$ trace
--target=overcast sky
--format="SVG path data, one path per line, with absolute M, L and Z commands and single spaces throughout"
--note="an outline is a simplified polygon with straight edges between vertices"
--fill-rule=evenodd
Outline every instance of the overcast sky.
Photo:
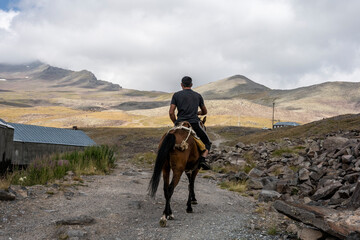
M 254 81 L 274 89 L 288 89 L 330 81 L 360 81 L 360 0 L 337 1 L 331 0 L 253 0 L 249 1 L 231 0 L 185 0 L 181 1 L 167 0 L 0 0 L 0 63 L 23 63 L 37 59 L 54 66 L 75 70 L 87 69 L 92 72 L 100 79 L 117 83 L 126 88 L 145 90 L 175 91 L 180 89 L 179 83 L 182 76 L 187 75 L 193 77 L 194 87 L 238 74 L 244 75 Z

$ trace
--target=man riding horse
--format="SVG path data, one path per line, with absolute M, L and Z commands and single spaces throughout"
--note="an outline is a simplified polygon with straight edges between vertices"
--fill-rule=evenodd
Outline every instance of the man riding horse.
M 205 106 L 204 101 L 201 95 L 191 89 L 192 85 L 192 79 L 187 76 L 183 77 L 181 82 L 181 86 L 183 90 L 175 93 L 172 98 L 169 113 L 170 118 L 173 122 L 176 125 L 182 121 L 186 121 L 190 123 L 193 129 L 205 145 L 206 149 L 201 155 L 199 159 L 199 167 L 205 170 L 209 170 L 210 168 L 209 164 L 205 160 L 210 150 L 211 144 L 210 139 L 201 125 L 198 115 L 207 115 L 207 109 Z M 176 107 L 178 110 L 177 118 L 176 119 L 175 112 Z M 198 111 L 198 107 L 200 107 L 200 111 Z

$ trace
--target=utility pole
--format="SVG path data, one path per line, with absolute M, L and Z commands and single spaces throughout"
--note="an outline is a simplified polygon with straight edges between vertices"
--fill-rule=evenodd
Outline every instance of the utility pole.
M 274 127 L 274 114 L 275 104 L 275 100 L 273 103 L 272 119 L 272 130 Z

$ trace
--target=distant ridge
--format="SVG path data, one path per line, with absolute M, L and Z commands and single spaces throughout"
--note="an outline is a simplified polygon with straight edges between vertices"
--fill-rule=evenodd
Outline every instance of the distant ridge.
M 89 71 L 85 70 L 79 71 L 74 71 L 48 65 L 38 61 L 27 64 L 14 65 L 8 64 L 0 64 L 0 79 L 7 79 L 3 84 L 15 87 L 19 89 L 28 85 L 29 81 L 34 82 L 42 82 L 42 86 L 46 86 L 50 88 L 75 87 L 82 88 L 92 88 L 107 91 L 117 91 L 121 89 L 120 85 L 97 79 L 95 75 Z

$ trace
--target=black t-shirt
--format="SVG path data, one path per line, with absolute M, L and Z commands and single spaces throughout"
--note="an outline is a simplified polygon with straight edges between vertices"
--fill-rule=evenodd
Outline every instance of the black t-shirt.
M 187 121 L 191 123 L 195 123 L 199 121 L 199 119 L 197 113 L 198 111 L 198 107 L 204 106 L 204 102 L 202 96 L 198 93 L 190 89 L 185 89 L 183 90 L 175 93 L 172 98 L 171 103 L 172 104 L 173 104 L 177 107 L 178 111 L 176 123 L 183 121 Z

